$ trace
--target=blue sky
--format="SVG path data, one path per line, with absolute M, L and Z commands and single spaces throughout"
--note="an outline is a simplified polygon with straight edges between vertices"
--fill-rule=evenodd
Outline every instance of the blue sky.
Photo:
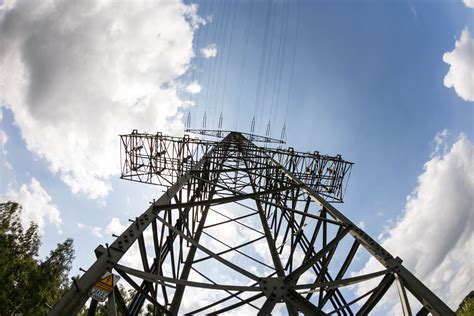
M 302 150 L 338 154 L 355 163 L 343 205 L 338 205 L 354 223 L 359 223 L 374 237 L 384 234 L 379 241 L 398 240 L 393 233 L 412 208 L 407 203 L 407 196 L 420 200 L 424 189 L 420 176 L 432 174 L 426 164 L 443 162 L 456 153 L 454 144 L 463 144 L 472 152 L 474 102 L 474 10 L 461 1 L 299 1 L 289 1 L 285 38 L 279 34 L 286 2 L 275 0 L 269 31 L 274 36 L 271 48 L 262 53 L 268 1 L 255 1 L 247 47 L 245 42 L 250 2 L 186 1 L 188 12 L 179 1 L 148 4 L 148 9 L 112 8 L 110 12 L 99 6 L 74 7 L 66 0 L 56 10 L 26 1 L 5 2 L 0 12 L 0 93 L 2 138 L 0 198 L 26 200 L 39 196 L 43 210 L 27 218 L 44 218 L 41 258 L 57 243 L 71 236 L 74 240 L 76 255 L 72 275 L 93 263 L 93 248 L 110 240 L 112 218 L 119 218 L 122 225 L 143 211 L 150 200 L 162 193 L 158 188 L 119 180 L 119 133 L 128 133 L 133 128 L 154 132 L 159 130 L 180 135 L 188 110 L 192 117 L 192 127 L 200 127 L 203 112 L 208 113 L 207 128 L 215 128 L 222 109 L 225 128 L 249 132 L 251 119 L 256 115 L 256 133 L 264 135 L 268 119 L 272 124 L 272 135 L 278 137 L 286 119 L 287 145 Z M 454 72 L 460 69 L 443 61 L 443 54 L 453 51 L 463 32 L 470 32 L 466 50 L 455 60 L 471 77 L 458 75 L 453 89 L 442 83 L 451 66 Z M 458 216 L 465 216 L 472 235 L 472 194 L 470 190 L 466 211 Z M 200 51 L 213 44 L 218 51 L 215 57 L 205 58 Z M 104 40 L 99 34 L 103 25 L 118 27 Z M 193 80 L 201 87 L 200 93 L 190 94 L 185 89 Z M 451 302 L 463 299 L 454 291 L 441 294 Z M 468 189 L 473 187 L 471 169 L 467 171 Z M 281 62 L 277 63 L 278 45 L 282 39 Z M 161 13 L 159 20 L 151 16 L 155 9 Z M 137 28 L 132 19 L 138 19 L 144 24 Z M 273 91 L 280 92 L 271 106 Z M 404 248 L 400 245 L 388 250 L 393 252 Z M 242 57 L 245 50 L 245 66 L 242 71 Z M 94 12 L 88 16 L 80 12 Z M 282 78 L 278 86 L 279 70 Z M 447 194 L 444 199 L 455 199 Z

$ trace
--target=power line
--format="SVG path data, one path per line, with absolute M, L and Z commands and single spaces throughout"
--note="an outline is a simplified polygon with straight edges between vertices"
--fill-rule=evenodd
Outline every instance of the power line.
M 265 20 L 265 27 L 263 43 L 259 71 L 259 76 L 257 86 L 256 97 L 254 107 L 254 119 L 260 106 L 261 92 L 263 82 L 265 59 L 268 52 L 268 34 L 270 30 L 269 24 L 271 17 L 271 11 L 273 4 L 273 0 L 269 0 L 267 7 L 267 12 Z
M 299 30 L 299 26 L 300 8 L 300 0 L 297 0 L 297 11 L 295 36 L 293 53 L 292 60 L 290 78 L 288 96 L 285 113 L 284 123 L 286 127 L 286 123 L 291 94 L 292 87 L 293 85 L 294 69 L 296 54 L 297 42 Z
M 237 5 L 238 5 L 237 1 L 235 1 L 234 12 L 232 20 L 232 24 L 231 29 L 229 43 L 228 48 L 226 65 L 225 72 L 223 87 L 223 90 L 221 102 L 221 108 L 220 110 L 221 114 L 221 118 L 222 116 L 223 106 L 226 92 L 227 82 L 228 71 L 230 60 L 232 43 L 233 39 L 235 25 L 235 21 L 237 9 Z
M 276 74 L 274 77 L 272 94 L 270 100 L 270 104 L 269 125 L 271 121 L 275 122 L 276 116 L 278 109 L 280 90 L 283 75 L 283 71 L 285 63 L 285 55 L 286 47 L 285 47 L 287 36 L 288 27 L 288 23 L 289 1 L 283 3 L 282 21 L 281 19 L 280 32 L 276 63 Z M 271 134 L 271 131 L 267 132 Z
M 237 106 L 235 122 L 235 129 L 237 129 L 238 123 L 242 92 L 243 80 L 246 63 L 246 59 L 249 40 L 250 35 L 250 31 L 253 14 L 253 1 L 250 1 L 250 5 L 248 13 L 248 19 L 247 17 L 248 22 L 246 32 L 244 38 L 244 47 L 243 54 L 241 60 L 240 73 L 238 87 L 237 101 L 236 102 Z
M 214 94 L 212 99 L 210 103 L 211 105 L 211 121 L 212 123 L 216 122 L 217 110 L 217 105 L 219 97 L 220 86 L 222 81 L 221 79 L 223 66 L 224 57 L 227 45 L 226 36 L 227 38 L 227 31 L 229 23 L 229 16 L 231 11 L 227 8 L 232 3 L 229 1 L 224 1 L 224 11 L 221 28 L 219 26 L 219 31 L 215 43 L 218 48 L 218 52 L 216 57 L 216 63 L 217 67 L 214 73 L 214 84 L 210 86 L 213 88 Z
M 290 0 L 287 0 L 283 9 L 283 21 L 280 32 L 280 41 L 278 49 L 277 61 L 278 69 L 276 79 L 276 83 L 273 90 L 271 101 L 271 109 L 270 116 L 271 118 L 273 108 L 277 108 L 274 112 L 273 122 L 275 122 L 277 113 L 279 108 L 281 89 L 280 90 L 283 76 L 283 72 L 285 63 L 286 47 L 286 43 L 288 31 L 288 26 L 289 12 Z

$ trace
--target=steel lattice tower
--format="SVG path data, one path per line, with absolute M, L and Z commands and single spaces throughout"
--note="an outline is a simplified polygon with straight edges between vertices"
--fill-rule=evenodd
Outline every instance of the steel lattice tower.
M 53 308 L 50 315 L 75 315 L 87 301 L 90 290 L 106 271 L 117 273 L 136 293 L 127 305 L 116 286 L 108 298 L 108 314 L 137 315 L 146 305 L 153 304 L 153 315 L 202 314 L 217 314 L 234 311 L 239 315 L 250 314 L 269 315 L 279 309 L 290 315 L 329 315 L 368 315 L 383 298 L 393 298 L 388 291 L 392 286 L 398 294 L 400 314 L 412 315 L 411 308 L 419 310 L 417 315 L 455 315 L 444 303 L 403 266 L 400 258 L 395 258 L 333 206 L 332 202 L 342 202 L 343 192 L 352 164 L 338 156 L 329 156 L 286 149 L 256 146 L 257 142 L 282 143 L 275 139 L 236 132 L 196 130 L 188 131 L 220 137 L 220 141 L 183 137 L 143 134 L 136 132 L 121 136 L 122 179 L 167 186 L 165 193 L 151 204 L 111 245 L 99 246 L 95 251 L 97 259 L 92 265 Z M 358 271 L 356 253 L 364 252 L 380 262 L 380 270 L 355 277 L 350 271 Z M 133 250 L 140 264 L 136 266 L 127 265 L 120 260 Z M 367 284 L 365 293 L 351 289 L 354 284 Z M 94 315 L 97 302 L 92 300 L 89 313 Z

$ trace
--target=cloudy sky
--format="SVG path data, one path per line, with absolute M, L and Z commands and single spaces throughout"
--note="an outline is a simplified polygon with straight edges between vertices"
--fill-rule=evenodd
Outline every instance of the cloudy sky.
M 112 240 L 111 235 L 144 210 L 150 201 L 161 194 L 161 188 L 119 181 L 119 135 L 134 130 L 182 135 L 186 116 L 191 113 L 191 127 L 200 127 L 205 113 L 207 128 L 217 128 L 219 116 L 223 115 L 223 127 L 248 132 L 255 117 L 255 133 L 265 134 L 269 121 L 271 135 L 278 137 L 285 123 L 288 146 L 303 150 L 342 155 L 355 164 L 343 205 L 337 205 L 349 218 L 375 237 L 395 256 L 400 256 L 408 268 L 454 308 L 474 286 L 474 271 L 465 258 L 474 256 L 473 158 L 474 120 L 474 1 L 360 1 L 277 1 L 270 7 L 268 2 L 202 0 L 196 1 L 162 0 L 141 2 L 50 0 L 46 1 L 0 0 L 0 197 L 2 201 L 15 200 L 24 205 L 23 220 L 26 226 L 31 220 L 38 223 L 43 236 L 41 256 L 68 236 L 74 238 L 76 253 L 73 275 L 92 264 L 94 247 Z M 370 260 L 360 271 L 369 271 L 375 263 Z

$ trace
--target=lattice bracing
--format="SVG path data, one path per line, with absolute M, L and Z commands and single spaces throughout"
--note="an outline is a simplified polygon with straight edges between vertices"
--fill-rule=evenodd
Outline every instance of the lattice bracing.
M 155 315 L 200 314 L 270 315 L 279 312 L 290 315 L 368 315 L 383 299 L 398 300 L 399 314 L 411 315 L 412 310 L 419 309 L 419 314 L 455 315 L 446 305 L 403 266 L 400 258 L 395 258 L 327 201 L 342 201 L 341 186 L 352 164 L 337 157 L 298 153 L 293 150 L 260 148 L 239 133 L 233 132 L 217 143 L 186 137 L 182 138 L 135 133 L 121 136 L 123 149 L 123 178 L 141 182 L 165 184 L 169 186 L 166 192 L 156 200 L 109 246 L 96 248 L 97 260 L 54 307 L 52 315 L 72 315 L 87 302 L 87 292 L 107 270 L 121 276 L 127 286 L 135 290 L 132 300 L 127 304 L 117 289 L 109 296 L 109 313 L 119 312 L 125 315 L 136 315 L 150 303 Z M 361 266 L 356 257 L 377 260 L 378 268 L 370 272 L 354 274 Z M 391 291 L 399 292 L 393 297 Z

